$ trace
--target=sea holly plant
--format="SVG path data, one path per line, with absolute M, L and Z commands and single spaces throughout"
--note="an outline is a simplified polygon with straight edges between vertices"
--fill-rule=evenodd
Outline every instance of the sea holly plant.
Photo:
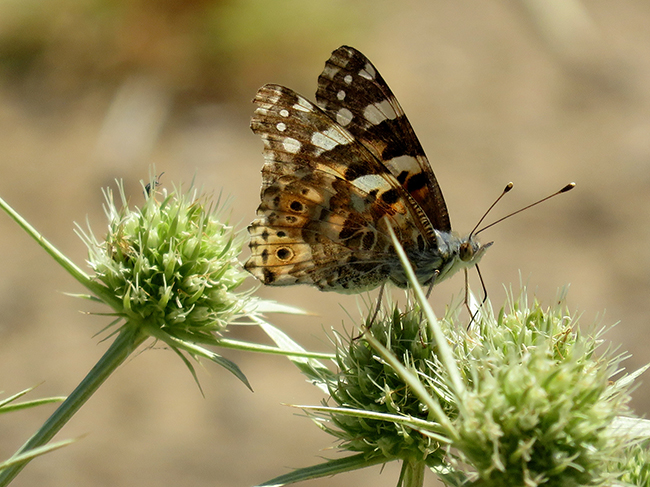
M 34 386 L 2 399 L 0 399 L 0 421 L 4 418 L 3 414 L 21 411 L 43 405 L 65 401 L 65 397 L 52 397 L 36 399 L 25 401 L 17 401 L 21 398 L 36 388 Z M 30 460 L 36 457 L 63 447 L 72 443 L 77 440 L 69 439 L 46 445 L 39 448 L 33 449 L 20 455 L 16 455 L 10 459 L 0 462 L 0 472 L 14 465 L 20 464 Z
M 43 452 L 49 442 L 120 364 L 148 339 L 162 342 L 179 356 L 197 381 L 192 360 L 208 359 L 227 369 L 249 387 L 247 379 L 236 364 L 206 347 L 225 347 L 256 351 L 278 352 L 272 347 L 247 343 L 224 338 L 223 333 L 227 326 L 248 321 L 258 313 L 267 311 L 300 312 L 292 308 L 260 300 L 252 296 L 252 290 L 242 290 L 241 285 L 246 276 L 238 261 L 244 237 L 224 221 L 223 205 L 214 202 L 194 188 L 184 192 L 179 189 L 158 191 L 155 177 L 144 189 L 144 202 L 141 207 L 130 205 L 122 186 L 118 183 L 119 199 L 116 203 L 112 190 L 105 190 L 105 212 L 108 219 L 108 230 L 105 238 L 97 238 L 90 229 L 77 231 L 88 247 L 88 263 L 93 271 L 92 275 L 87 274 L 43 237 L 9 205 L 0 198 L 0 207 L 12 218 L 90 293 L 80 297 L 108 305 L 113 320 L 105 331 L 113 341 L 106 352 L 75 389 L 44 424 L 9 460 L 0 474 L 0 486 L 7 485 L 36 454 Z
M 322 367 L 306 368 L 303 360 L 297 363 L 312 382 L 328 392 L 321 406 L 300 406 L 322 430 L 334 436 L 340 449 L 353 454 L 283 475 L 259 485 L 279 486 L 399 460 L 402 466 L 398 487 L 424 486 L 425 470 L 431 470 L 448 486 L 500 487 L 650 485 L 650 457 L 647 446 L 650 436 L 650 422 L 635 417 L 627 406 L 634 381 L 646 368 L 627 374 L 620 365 L 626 354 L 617 354 L 604 345 L 602 326 L 583 333 L 577 326 L 577 315 L 567 311 L 563 291 L 550 307 L 544 307 L 536 300 L 530 302 L 524 286 L 517 296 L 511 291 L 507 304 L 495 314 L 488 300 L 480 306 L 475 303 L 470 329 L 466 319 L 461 319 L 460 303 L 449 307 L 444 317 L 437 320 L 402 252 L 402 258 L 412 286 L 405 306 L 387 305 L 362 335 L 352 339 L 335 333 L 332 338 L 338 372 L 326 373 Z
M 110 190 L 106 190 L 107 237 L 99 239 L 89 230 L 77 229 L 89 250 L 88 262 L 94 274 L 88 275 L 62 254 L 1 199 L 0 206 L 88 291 L 84 298 L 108 305 L 113 320 L 104 333 L 114 340 L 102 358 L 47 421 L 0 469 L 0 487 L 8 484 L 33 457 L 61 445 L 48 442 L 123 361 L 148 339 L 163 342 L 180 357 L 196 379 L 193 361 L 204 358 L 223 366 L 248 385 L 242 370 L 211 348 L 222 347 L 286 355 L 326 396 L 320 406 L 300 406 L 322 430 L 333 436 L 347 456 L 295 471 L 262 484 L 279 486 L 394 461 L 402 462 L 399 487 L 424 486 L 426 469 L 432 471 L 449 486 L 547 486 L 650 485 L 648 445 L 650 422 L 636 418 L 626 406 L 635 380 L 646 368 L 625 375 L 620 365 L 625 356 L 603 346 L 602 328 L 583 333 L 577 326 L 577 315 L 567 311 L 562 293 L 550 308 L 528 299 L 525 289 L 513 294 L 496 315 L 489 302 L 474 306 L 469 328 L 459 303 L 450 306 L 443 318 L 437 320 L 397 240 L 393 241 L 411 285 L 405 305 L 387 304 L 376 318 L 372 303 L 361 334 L 331 334 L 333 353 L 318 354 L 305 351 L 287 335 L 269 323 L 262 313 L 274 311 L 299 312 L 292 308 L 256 299 L 250 290 L 240 290 L 245 276 L 238 261 L 243 239 L 224 219 L 223 206 L 192 188 L 188 192 L 160 190 L 154 178 L 145 189 L 142 207 L 131 206 L 120 184 L 118 203 Z M 244 322 L 257 324 L 275 341 L 277 348 L 241 342 L 222 336 L 227 326 Z

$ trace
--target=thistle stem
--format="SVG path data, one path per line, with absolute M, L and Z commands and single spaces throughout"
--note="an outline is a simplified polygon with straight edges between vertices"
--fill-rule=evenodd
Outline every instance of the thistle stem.
M 91 278 L 73 262 L 61 252 L 50 242 L 46 239 L 14 209 L 0 197 L 0 209 L 2 209 L 57 262 L 74 278 L 84 286 L 92 293 L 114 309 L 121 309 L 121 302 L 102 285 Z
M 424 483 L 424 476 L 426 464 L 423 462 L 404 460 L 402 466 L 400 477 L 401 487 L 423 487 Z
M 33 436 L 16 452 L 14 456 L 44 445 L 52 439 L 103 383 L 148 336 L 127 324 L 122 329 L 106 352 L 76 388 Z M 25 466 L 28 462 L 6 468 L 0 474 L 0 487 L 8 485 Z

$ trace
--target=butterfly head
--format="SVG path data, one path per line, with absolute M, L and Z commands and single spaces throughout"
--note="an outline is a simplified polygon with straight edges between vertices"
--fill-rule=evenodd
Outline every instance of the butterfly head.
M 485 244 L 481 244 L 476 236 L 471 234 L 466 237 L 459 240 L 459 244 L 455 253 L 452 266 L 457 270 L 461 268 L 468 268 L 477 264 L 483 256 L 488 248 L 494 243 L 492 241 Z
M 439 282 L 451 276 L 460 270 L 470 268 L 478 263 L 493 242 L 489 242 L 485 244 L 481 244 L 476 236 L 471 234 L 465 237 L 461 237 L 451 232 L 440 232 L 436 231 L 438 246 L 438 251 L 436 255 L 439 259 L 435 265 L 435 282 Z
M 489 242 L 482 246 L 472 234 L 467 239 L 460 244 L 458 251 L 458 258 L 468 267 L 477 264 L 487 249 L 487 248 L 491 246 L 493 242 Z

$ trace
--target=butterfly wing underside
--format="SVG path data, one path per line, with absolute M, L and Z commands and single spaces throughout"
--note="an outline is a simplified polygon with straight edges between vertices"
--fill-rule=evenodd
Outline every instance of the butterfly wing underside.
M 330 117 L 344 127 L 379 159 L 418 204 L 435 229 L 446 232 L 452 231 L 447 209 L 442 193 L 435 176 L 413 129 L 396 98 L 374 65 L 360 51 L 348 46 L 342 46 L 333 52 L 318 80 L 317 103 Z
M 440 257 L 436 232 L 450 232 L 450 222 L 442 193 L 421 146 L 401 107 L 378 71 L 364 55 L 351 47 L 343 46 L 332 53 L 319 79 L 315 105 L 289 89 L 278 85 L 266 85 L 259 90 L 254 101 L 258 105 L 250 126 L 263 139 L 265 162 L 258 218 L 249 226 L 251 256 L 244 267 L 266 284 L 279 285 L 307 283 L 328 291 L 355 292 L 373 288 L 390 278 L 400 286 L 407 284 L 388 232 L 390 224 L 405 249 L 420 256 L 422 264 L 422 283 L 436 276 Z
M 357 292 L 375 287 L 388 279 L 395 266 L 399 266 L 387 229 L 389 223 L 403 244 L 421 250 L 435 243 L 435 237 L 420 208 L 371 150 L 344 127 L 334 121 L 322 110 L 288 88 L 277 85 L 266 85 L 259 90 L 254 101 L 258 105 L 250 126 L 263 139 L 265 161 L 258 218 L 249 226 L 251 255 L 246 264 L 247 269 L 266 284 L 283 285 L 303 283 L 315 285 L 321 289 L 342 292 Z

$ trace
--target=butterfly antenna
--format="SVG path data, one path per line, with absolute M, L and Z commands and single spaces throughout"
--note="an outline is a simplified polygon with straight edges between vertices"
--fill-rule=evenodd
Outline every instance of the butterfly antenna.
M 479 227 L 486 217 L 494 207 L 503 197 L 507 193 L 513 188 L 513 183 L 509 182 L 504 189 L 500 195 L 484 213 L 470 233 L 469 236 L 470 237 L 480 232 L 475 231 Z
M 569 191 L 575 187 L 575 183 L 571 182 L 558 191 L 548 196 L 537 201 L 507 215 L 493 222 L 477 231 L 476 232 L 472 231 L 472 234 L 476 235 L 504 220 L 513 216 L 521 212 L 539 204 L 550 199 L 551 198 L 563 193 L 565 193 Z M 506 189 L 502 195 L 510 189 L 506 185 Z M 495 205 L 496 203 L 501 197 L 495 201 Z M 512 187 L 510 182 L 509 186 Z M 484 219 L 482 217 L 481 221 Z

